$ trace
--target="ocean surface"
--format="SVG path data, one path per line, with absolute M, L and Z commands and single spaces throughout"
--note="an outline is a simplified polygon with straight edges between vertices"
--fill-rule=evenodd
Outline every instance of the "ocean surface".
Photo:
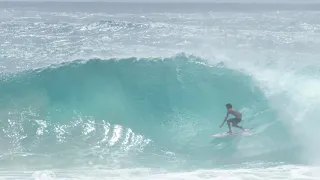
M 78 3 L 0 2 L 0 179 L 57 180 L 233 180 L 320 180 L 319 106 L 320 101 L 320 4 L 262 3 L 111 3 Z M 211 135 L 228 131 L 227 125 L 219 128 L 226 114 L 225 103 L 230 103 L 243 114 L 242 126 L 252 129 L 249 134 L 214 139 Z

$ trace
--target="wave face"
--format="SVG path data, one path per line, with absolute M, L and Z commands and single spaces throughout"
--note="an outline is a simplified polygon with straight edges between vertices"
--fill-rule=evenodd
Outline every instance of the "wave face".
M 1 115 L 1 145 L 2 161 L 6 162 L 5 166 L 30 165 L 45 166 L 50 161 L 55 160 L 49 165 L 53 167 L 99 165 L 118 167 L 156 167 L 163 163 L 167 167 L 192 168 L 192 166 L 214 167 L 218 165 L 262 161 L 276 163 L 291 161 L 297 161 L 299 157 L 292 159 L 293 155 L 298 152 L 298 148 L 291 148 L 296 145 L 282 124 L 276 119 L 275 112 L 269 105 L 266 98 L 256 85 L 251 77 L 236 71 L 227 68 L 221 63 L 215 66 L 211 66 L 198 58 L 179 55 L 175 57 L 164 59 L 140 59 L 134 58 L 101 60 L 97 59 L 61 64 L 59 66 L 29 71 L 3 78 L 0 85 Z M 227 131 L 227 124 L 220 131 L 219 127 L 226 113 L 225 103 L 232 103 L 236 109 L 240 110 L 244 116 L 242 125 L 249 128 L 254 126 L 257 134 L 243 138 L 237 136 L 218 139 L 210 137 L 214 133 Z

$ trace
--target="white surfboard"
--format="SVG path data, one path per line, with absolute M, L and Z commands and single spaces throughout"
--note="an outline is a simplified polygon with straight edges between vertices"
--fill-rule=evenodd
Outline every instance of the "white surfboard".
M 252 133 L 248 132 L 252 129 L 254 128 L 249 128 L 251 129 L 246 129 L 243 131 L 234 132 L 230 133 L 224 132 L 226 133 L 220 133 L 212 135 L 212 137 L 218 138 L 223 137 L 231 136 L 244 135 L 244 136 L 248 135 L 252 135 Z

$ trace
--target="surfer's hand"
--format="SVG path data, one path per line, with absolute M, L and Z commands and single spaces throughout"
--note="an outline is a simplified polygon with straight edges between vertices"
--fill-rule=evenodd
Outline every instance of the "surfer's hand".
M 223 125 L 220 125 L 220 129 L 222 126 Z

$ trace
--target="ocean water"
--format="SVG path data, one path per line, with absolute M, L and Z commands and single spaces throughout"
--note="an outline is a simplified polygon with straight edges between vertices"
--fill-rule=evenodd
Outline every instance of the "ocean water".
M 262 3 L 188 3 L 60 3 L 0 2 L 0 179 L 61 180 L 73 179 L 144 180 L 258 180 L 262 179 L 279 180 L 308 180 L 320 178 L 319 110 L 320 98 L 320 4 Z M 248 136 L 233 136 L 214 139 L 211 135 L 228 131 L 227 126 L 219 128 L 225 116 L 225 103 L 232 103 L 235 109 L 243 113 L 242 125 L 246 128 L 253 128 Z

